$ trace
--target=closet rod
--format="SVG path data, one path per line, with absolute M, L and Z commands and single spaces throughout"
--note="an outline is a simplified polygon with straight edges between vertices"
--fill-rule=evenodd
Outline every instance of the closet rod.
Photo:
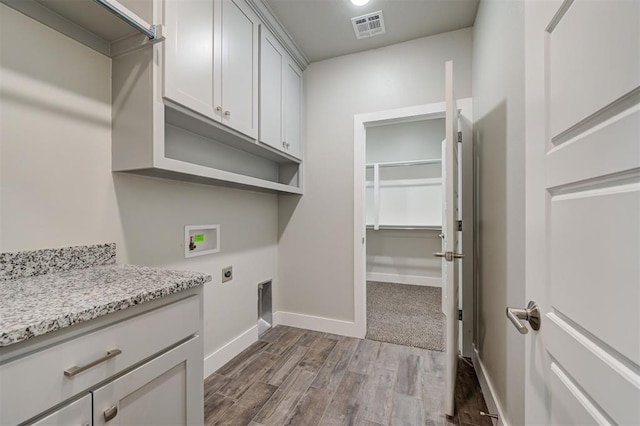
M 159 30 L 159 26 L 155 25 L 148 27 L 144 25 L 136 19 L 137 17 L 130 16 L 124 11 L 119 8 L 123 6 L 119 2 L 110 0 L 93 0 L 113 14 L 138 31 L 145 35 L 152 41 L 160 41 L 164 38 Z
M 442 227 L 440 226 L 405 226 L 383 225 L 379 225 L 378 230 L 412 230 L 441 231 Z M 373 225 L 366 225 L 366 229 L 373 230 L 375 229 Z
M 374 167 L 374 164 L 378 164 L 381 167 L 391 167 L 404 166 L 421 165 L 441 163 L 443 161 L 439 159 L 432 159 L 418 160 L 398 162 L 385 162 L 365 164 L 367 168 Z

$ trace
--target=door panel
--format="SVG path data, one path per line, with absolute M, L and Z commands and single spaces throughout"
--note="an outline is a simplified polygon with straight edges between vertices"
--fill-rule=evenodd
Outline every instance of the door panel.
M 569 377 L 561 369 L 557 364 L 552 363 L 551 367 L 552 373 L 550 380 L 550 389 L 555 398 L 551 402 L 551 425 L 578 425 L 582 426 L 597 425 L 601 425 L 610 423 L 594 405 L 590 402 L 588 398 Z
M 443 202 L 443 252 L 458 253 L 459 245 L 457 226 L 458 214 L 458 144 L 457 140 L 458 126 L 458 112 L 454 93 L 453 80 L 453 61 L 448 61 L 445 65 L 445 95 L 446 111 L 445 124 L 446 138 L 443 144 L 442 160 L 444 193 Z M 449 261 L 443 258 L 442 263 L 442 310 L 446 318 L 446 340 L 445 344 L 446 358 L 445 381 L 445 413 L 454 416 L 454 396 L 459 348 L 458 343 L 459 326 L 458 322 L 459 276 L 459 269 L 455 259 Z
M 547 350 L 556 358 L 552 361 L 565 369 L 567 377 L 573 377 L 586 394 L 598 402 L 604 412 L 613 413 L 614 420 L 619 424 L 633 424 L 633 420 L 638 418 L 640 407 L 637 403 L 640 399 L 638 392 L 637 383 L 627 380 L 630 376 L 629 365 L 624 363 L 601 348 L 603 343 L 588 334 L 581 327 L 556 313 L 548 314 L 545 326 L 545 337 L 548 344 Z
M 543 316 L 540 331 L 528 334 L 526 386 L 526 421 L 532 424 L 640 424 L 640 244 L 640 28 L 640 3 L 633 1 L 567 1 L 561 2 L 525 2 L 526 97 L 527 173 L 527 294 L 541 305 Z
M 213 2 L 204 0 L 167 0 L 165 4 L 166 38 L 164 44 L 165 61 L 164 96 L 192 110 L 211 118 L 220 119 L 214 113 L 213 86 Z
M 640 202 L 640 185 L 633 183 L 560 195 L 552 195 L 550 205 L 550 278 L 551 299 L 556 310 L 582 326 L 585 330 L 604 342 L 621 355 L 628 358 L 636 364 L 640 364 L 640 322 L 638 318 L 638 302 L 640 298 L 638 257 L 640 240 L 640 226 L 638 206 Z M 613 249 L 621 246 L 623 241 L 624 250 Z
M 301 156 L 301 145 L 302 95 L 302 73 L 298 71 L 296 66 L 289 62 L 285 67 L 283 76 L 285 92 L 285 107 L 284 111 L 285 127 L 285 139 L 288 153 L 298 158 Z
M 282 71 L 283 56 L 272 37 L 266 28 L 262 27 L 261 32 L 260 63 L 260 141 L 281 150 L 283 149 L 282 120 L 283 85 L 282 80 Z
M 616 1 L 616 7 L 611 7 L 610 1 L 574 1 L 550 33 L 548 41 L 549 51 L 550 127 L 552 138 L 556 136 L 638 86 L 640 79 L 640 64 L 638 50 L 628 49 L 632 41 L 640 39 L 640 1 Z
M 257 94 L 258 86 L 257 75 L 258 71 L 257 64 L 258 55 L 257 24 L 250 13 L 231 0 L 222 0 L 222 49 L 221 53 L 222 65 L 222 85 L 221 102 L 223 109 L 223 123 L 249 136 L 257 138 Z

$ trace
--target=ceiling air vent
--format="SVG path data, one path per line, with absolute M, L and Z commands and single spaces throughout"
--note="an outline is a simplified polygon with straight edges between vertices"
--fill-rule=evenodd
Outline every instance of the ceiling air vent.
M 385 26 L 382 11 L 379 11 L 352 18 L 351 20 L 357 39 L 366 38 L 385 33 Z

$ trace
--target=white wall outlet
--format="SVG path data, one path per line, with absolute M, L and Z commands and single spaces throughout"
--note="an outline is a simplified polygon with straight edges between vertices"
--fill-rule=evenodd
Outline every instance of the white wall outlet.
M 185 258 L 211 254 L 220 252 L 220 225 L 187 225 L 185 228 L 184 240 L 185 254 Z
M 232 280 L 233 278 L 232 266 L 228 266 L 228 267 L 222 269 L 222 283 L 224 283 Z

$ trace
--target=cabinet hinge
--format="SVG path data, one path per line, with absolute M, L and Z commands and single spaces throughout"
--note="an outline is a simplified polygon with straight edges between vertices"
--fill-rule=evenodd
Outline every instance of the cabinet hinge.
M 463 229 L 463 222 L 464 221 L 460 220 L 458 222 L 458 231 L 462 231 Z
M 463 311 L 464 310 L 460 309 L 458 311 L 458 320 L 462 321 L 463 319 Z
M 458 138 L 458 143 L 462 143 L 462 133 L 463 132 L 459 131 L 457 136 Z

